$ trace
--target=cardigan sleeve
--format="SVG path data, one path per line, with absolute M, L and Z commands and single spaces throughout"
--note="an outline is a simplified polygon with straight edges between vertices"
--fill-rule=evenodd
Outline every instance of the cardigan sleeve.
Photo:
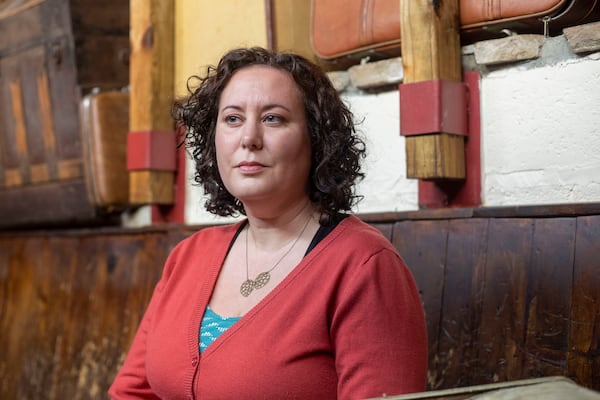
M 109 395 L 112 400 L 142 399 L 153 400 L 159 400 L 159 397 L 153 393 L 147 380 L 145 363 L 146 357 L 146 343 L 147 335 L 156 305 L 159 301 L 166 278 L 163 274 L 163 276 L 156 286 L 149 304 L 140 323 L 137 331 L 124 363 L 118 373 L 109 390 Z
M 422 305 L 412 275 L 400 257 L 393 250 L 385 248 L 370 256 L 354 269 L 341 284 L 338 301 L 332 318 L 331 333 L 335 355 L 335 360 L 338 377 L 338 399 L 360 399 L 425 391 L 427 364 L 427 346 L 425 320 Z

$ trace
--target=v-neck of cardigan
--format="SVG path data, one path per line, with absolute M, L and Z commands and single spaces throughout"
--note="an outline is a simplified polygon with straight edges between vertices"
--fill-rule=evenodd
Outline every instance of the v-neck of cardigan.
M 240 317 L 236 322 L 205 349 L 201 354 L 201 358 L 206 358 L 216 351 L 220 346 L 224 344 L 229 337 L 233 335 L 239 330 L 258 313 L 272 301 L 277 297 L 279 293 L 292 283 L 312 261 L 320 251 L 313 251 L 320 243 L 325 245 L 335 239 L 343 230 L 338 228 L 342 227 L 349 220 L 348 215 L 344 215 L 331 227 L 326 227 L 327 233 L 319 238 L 315 244 L 311 243 L 305 255 L 295 268 L 261 300 L 246 313 Z M 225 252 L 218 257 L 219 263 L 215 265 L 210 278 L 206 282 L 199 294 L 199 304 L 202 309 L 199 314 L 192 319 L 196 322 L 194 330 L 196 336 L 194 341 L 196 346 L 196 356 L 199 352 L 198 345 L 199 340 L 200 324 L 207 306 L 209 305 L 210 297 L 215 286 L 219 273 L 232 245 L 236 238 L 247 224 L 247 219 L 238 223 L 235 231 L 230 240 Z M 320 232 L 318 231 L 313 240 L 313 242 Z M 208 297 L 206 294 L 206 289 L 208 289 Z M 203 300 L 202 295 L 206 296 Z

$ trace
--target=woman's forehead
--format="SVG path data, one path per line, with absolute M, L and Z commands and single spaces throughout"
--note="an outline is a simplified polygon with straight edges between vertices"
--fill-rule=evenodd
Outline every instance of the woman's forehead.
M 271 99 L 285 100 L 289 102 L 294 102 L 301 101 L 302 98 L 300 89 L 289 72 L 278 68 L 264 65 L 252 65 L 238 70 L 234 73 L 221 94 L 221 102 L 225 100 L 229 101 L 234 100 L 253 100 L 268 101 Z

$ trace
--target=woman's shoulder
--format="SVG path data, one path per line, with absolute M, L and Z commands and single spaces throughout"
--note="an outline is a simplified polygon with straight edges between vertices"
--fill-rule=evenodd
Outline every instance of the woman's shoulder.
M 187 258 L 191 256 L 197 256 L 200 252 L 204 258 L 210 257 L 212 255 L 218 255 L 227 249 L 231 241 L 239 230 L 243 225 L 245 221 L 240 221 L 232 224 L 204 227 L 178 242 L 170 252 L 169 257 L 167 262 L 175 262 L 183 258 Z
M 228 237 L 233 237 L 243 225 L 246 221 L 241 221 L 230 224 L 216 225 L 201 228 L 185 239 L 178 244 L 182 246 L 187 246 L 202 242 L 204 243 L 219 242 Z
M 356 246 L 363 247 L 371 247 L 376 246 L 381 247 L 394 248 L 388 238 L 384 236 L 382 232 L 373 226 L 353 215 L 350 215 L 341 221 L 338 227 L 339 233 L 337 240 L 352 242 L 356 242 Z
M 379 253 L 383 253 L 397 254 L 397 251 L 390 241 L 381 231 L 353 215 L 349 215 L 340 222 L 315 248 L 316 252 L 324 256 L 332 257 L 336 260 L 346 259 L 350 259 L 355 261 L 361 259 L 367 259 Z
M 318 256 L 327 264 L 332 277 L 340 277 L 344 280 L 349 277 L 353 279 L 358 276 L 368 279 L 377 271 L 385 276 L 398 276 L 397 274 L 404 276 L 408 271 L 406 264 L 392 242 L 378 229 L 355 216 L 349 216 L 339 223 L 335 230 L 331 233 L 315 256 L 316 261 Z

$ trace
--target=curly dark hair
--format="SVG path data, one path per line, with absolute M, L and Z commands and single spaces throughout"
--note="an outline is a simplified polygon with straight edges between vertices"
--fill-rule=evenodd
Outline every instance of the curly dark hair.
M 209 197 L 205 204 L 208 211 L 219 216 L 231 216 L 245 213 L 242 203 L 227 191 L 219 173 L 216 161 L 215 134 L 220 96 L 236 70 L 253 65 L 263 65 L 286 71 L 290 74 L 299 88 L 303 97 L 308 133 L 310 137 L 312 154 L 308 190 L 308 196 L 322 216 L 322 223 L 327 221 L 341 211 L 348 211 L 361 198 L 353 192 L 355 183 L 364 177 L 359 160 L 365 157 L 365 143 L 357 134 L 352 113 L 340 98 L 328 77 L 317 65 L 297 54 L 272 52 L 262 47 L 233 49 L 224 55 L 216 68 L 209 66 L 204 77 L 193 75 L 187 82 L 188 96 L 174 101 L 173 116 L 177 124 L 185 128 L 184 140 L 196 164 L 194 181 L 204 187 L 205 194 Z

